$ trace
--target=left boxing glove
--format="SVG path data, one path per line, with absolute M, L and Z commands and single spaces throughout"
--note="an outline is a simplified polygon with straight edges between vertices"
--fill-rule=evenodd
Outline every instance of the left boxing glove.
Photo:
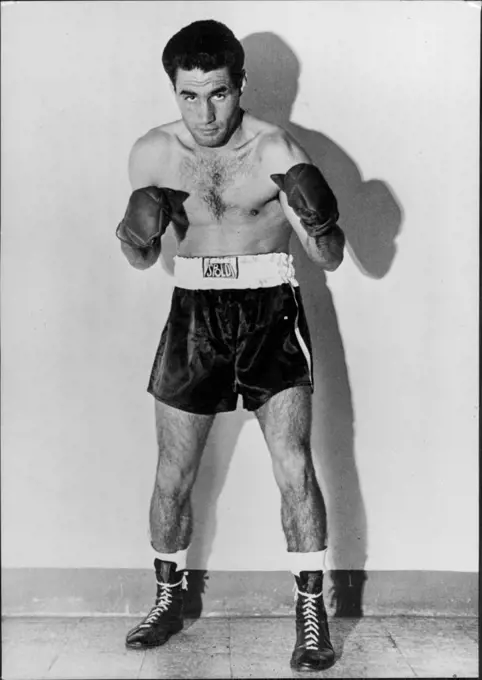
M 178 210 L 189 194 L 171 189 L 150 186 L 138 189 L 131 194 L 124 218 L 117 227 L 116 234 L 119 239 L 132 247 L 145 249 L 151 247 L 164 233 L 171 220 L 173 213 Z
M 337 201 L 332 191 L 319 169 L 314 164 L 300 163 L 291 167 L 286 174 L 276 174 L 270 176 L 280 189 L 285 192 L 288 204 L 298 216 L 309 235 L 313 237 L 320 236 L 329 231 L 336 223 L 339 217 Z

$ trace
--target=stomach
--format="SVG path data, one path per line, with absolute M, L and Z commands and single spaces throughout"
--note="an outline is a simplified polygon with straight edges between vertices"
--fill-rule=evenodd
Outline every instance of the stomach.
M 265 254 L 276 252 L 289 252 L 289 243 L 292 230 L 289 223 L 282 222 L 275 225 L 245 224 L 229 224 L 189 225 L 184 238 L 176 234 L 178 245 L 177 254 L 182 257 L 206 257 Z

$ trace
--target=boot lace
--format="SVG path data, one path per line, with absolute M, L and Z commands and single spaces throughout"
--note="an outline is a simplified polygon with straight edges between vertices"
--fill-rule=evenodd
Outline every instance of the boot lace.
M 315 650 L 319 649 L 319 634 L 320 636 L 319 619 L 317 600 L 321 597 L 322 592 L 315 594 L 306 593 L 301 591 L 295 586 L 295 603 L 296 601 L 296 594 L 301 597 L 302 613 L 305 637 L 305 645 L 306 649 Z
M 157 623 L 162 614 L 167 611 L 172 602 L 172 589 L 181 586 L 183 590 L 187 590 L 187 573 L 185 572 L 182 578 L 179 582 L 173 584 L 157 581 L 160 591 L 156 600 L 156 602 L 144 620 L 139 626 L 139 628 L 147 628 L 156 623 Z

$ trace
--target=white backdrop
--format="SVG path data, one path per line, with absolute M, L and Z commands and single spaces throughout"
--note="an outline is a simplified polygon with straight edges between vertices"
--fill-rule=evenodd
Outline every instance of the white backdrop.
M 2 555 L 4 567 L 150 567 L 147 521 L 156 457 L 152 398 L 144 391 L 172 291 L 172 241 L 166 244 L 164 261 L 143 273 L 129 267 L 113 234 L 128 200 L 127 156 L 135 139 L 150 128 L 179 116 L 159 59 L 167 39 L 182 26 L 201 17 L 225 21 L 246 46 L 248 74 L 245 106 L 288 127 L 321 167 L 338 195 L 350 253 L 340 269 L 326 277 L 309 264 L 293 242 L 315 348 L 314 448 L 317 467 L 328 504 L 333 565 L 339 568 L 476 570 L 478 562 L 477 340 L 479 8 L 463 2 L 94 2 L 23 2 L 2 7 Z M 219 418 L 209 441 L 194 496 L 196 532 L 189 560 L 193 569 L 285 569 L 278 496 L 266 447 L 253 417 L 239 411 Z

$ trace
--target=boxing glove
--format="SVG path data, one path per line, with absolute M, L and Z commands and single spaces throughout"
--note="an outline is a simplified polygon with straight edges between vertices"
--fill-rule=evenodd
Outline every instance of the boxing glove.
M 270 175 L 271 178 L 286 195 L 288 204 L 294 211 L 310 236 L 319 237 L 330 231 L 336 223 L 339 217 L 337 201 L 331 189 L 320 171 L 314 164 L 300 163 L 291 167 L 285 175 L 281 174 Z
M 130 197 L 124 218 L 119 224 L 116 230 L 117 237 L 122 241 L 133 247 L 144 249 L 150 248 L 164 233 L 171 220 L 174 213 L 181 210 L 182 204 L 190 194 L 168 188 L 161 188 L 153 186 L 149 186 L 134 190 Z

